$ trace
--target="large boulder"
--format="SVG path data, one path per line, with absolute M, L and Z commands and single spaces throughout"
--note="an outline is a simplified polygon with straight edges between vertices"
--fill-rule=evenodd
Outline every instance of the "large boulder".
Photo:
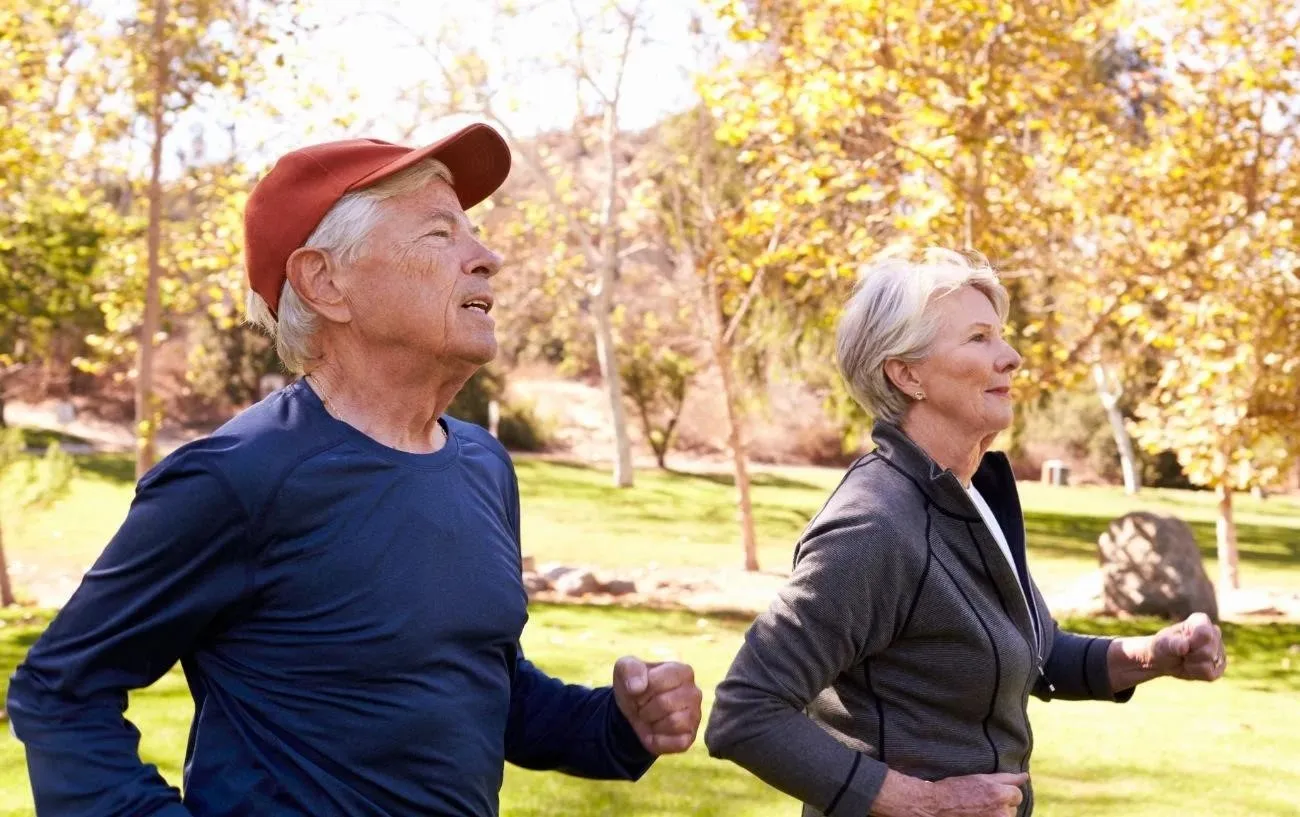
M 1108 614 L 1154 615 L 1173 620 L 1180 620 L 1195 612 L 1201 612 L 1218 622 L 1218 612 L 1214 588 L 1204 569 L 1192 530 L 1186 523 L 1175 517 L 1145 512 L 1132 512 L 1112 521 L 1098 542 L 1101 565 L 1103 610 Z

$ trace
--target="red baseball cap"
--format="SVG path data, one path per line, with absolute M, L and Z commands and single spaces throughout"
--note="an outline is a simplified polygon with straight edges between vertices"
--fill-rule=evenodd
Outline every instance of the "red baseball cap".
M 467 126 L 426 147 L 415 149 L 373 139 L 354 139 L 309 146 L 284 155 L 251 191 L 245 210 L 245 265 L 250 287 L 261 296 L 276 315 L 290 255 L 303 245 L 332 206 L 346 193 L 366 188 L 429 157 L 446 164 L 454 180 L 453 188 L 462 208 L 467 210 L 490 196 L 506 179 L 512 160 L 507 143 L 493 128 L 481 123 Z

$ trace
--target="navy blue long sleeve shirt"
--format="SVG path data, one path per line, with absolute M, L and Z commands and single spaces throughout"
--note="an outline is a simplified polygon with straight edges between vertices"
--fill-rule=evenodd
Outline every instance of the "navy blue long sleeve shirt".
M 301 380 L 246 411 L 211 436 L 181 448 L 141 480 L 126 521 L 12 679 L 7 704 L 15 733 L 25 746 L 38 813 L 56 815 L 149 815 L 213 817 L 240 815 L 495 815 L 504 762 L 595 778 L 636 779 L 653 762 L 616 706 L 611 690 L 566 686 L 525 661 L 518 642 L 528 614 L 520 572 L 518 489 L 512 465 L 502 447 L 479 427 L 445 418 L 448 442 L 440 451 L 422 456 L 389 449 L 331 416 Z M 184 798 L 138 755 L 138 732 L 124 716 L 128 691 L 153 683 L 180 661 L 196 706 L 185 758 Z

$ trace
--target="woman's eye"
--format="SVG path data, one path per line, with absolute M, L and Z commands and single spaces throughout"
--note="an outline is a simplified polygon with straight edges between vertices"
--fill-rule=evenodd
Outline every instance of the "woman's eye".
M 984 333 L 977 333 L 971 337 L 972 341 L 982 342 L 987 339 L 987 335 Z

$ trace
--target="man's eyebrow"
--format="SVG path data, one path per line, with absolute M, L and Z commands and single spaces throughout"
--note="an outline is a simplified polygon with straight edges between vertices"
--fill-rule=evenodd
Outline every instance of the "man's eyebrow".
M 436 207 L 431 210 L 431 219 L 445 219 L 455 223 L 463 223 L 473 235 L 477 236 L 481 235 L 481 227 L 470 222 L 468 218 L 464 217 L 460 214 L 447 208 Z

